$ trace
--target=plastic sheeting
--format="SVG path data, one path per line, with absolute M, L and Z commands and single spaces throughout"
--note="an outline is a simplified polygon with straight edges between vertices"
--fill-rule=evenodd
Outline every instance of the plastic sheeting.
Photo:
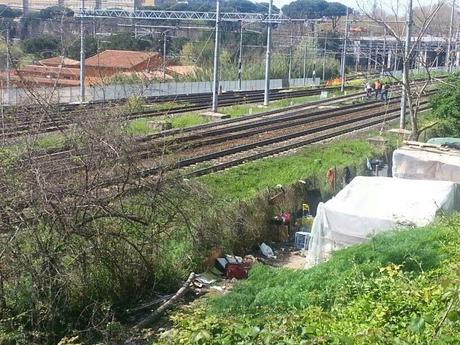
M 427 141 L 427 144 L 443 145 L 448 144 L 459 144 L 460 142 L 460 138 L 450 137 L 441 137 L 437 138 L 432 138 Z
M 409 179 L 435 180 L 446 181 L 451 181 L 460 183 L 460 152 L 457 150 L 449 150 L 443 151 L 433 148 L 414 148 L 406 147 L 395 150 L 393 154 L 393 168 L 392 166 L 393 177 Z
M 451 182 L 443 181 L 411 180 L 383 177 L 357 177 L 333 198 L 325 203 L 320 203 L 312 228 L 306 267 L 308 267 L 328 259 L 332 251 L 354 244 L 366 242 L 372 235 L 402 226 L 424 226 L 432 221 L 440 209 L 448 213 L 458 208 L 456 184 Z

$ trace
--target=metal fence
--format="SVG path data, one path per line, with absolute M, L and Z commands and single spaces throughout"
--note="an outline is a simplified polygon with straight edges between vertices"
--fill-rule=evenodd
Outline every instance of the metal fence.
M 86 87 L 86 101 L 101 101 L 128 98 L 134 95 L 149 97 L 184 94 L 194 94 L 212 92 L 212 82 L 167 82 L 163 83 L 157 82 L 141 84 L 117 84 L 102 86 Z M 18 88 L 10 88 L 9 92 L 4 90 L 3 97 L 3 104 L 14 105 L 34 103 L 34 98 L 44 98 L 47 102 L 60 103 L 75 103 L 81 100 L 79 87 L 68 87 L 53 89 L 44 87 L 34 88 L 34 91 Z M 270 82 L 270 89 L 276 89 L 285 86 L 297 87 L 306 86 L 318 86 L 321 82 L 320 78 L 292 78 L 291 80 L 273 79 Z M 243 80 L 241 87 L 242 91 L 260 90 L 264 89 L 264 80 Z M 220 85 L 223 91 L 228 91 L 239 90 L 239 84 L 237 80 L 221 81 Z M 396 77 L 401 77 L 402 71 L 393 71 L 391 72 L 385 72 L 384 75 L 392 75 Z M 446 71 L 448 67 L 443 66 L 430 68 L 431 71 Z M 423 73 L 424 69 L 413 69 L 410 73 Z M 460 67 L 456 66 L 452 66 L 452 72 L 460 72 Z
M 86 87 L 86 101 L 100 101 L 127 98 L 134 95 L 149 97 L 184 94 L 190 94 L 207 93 L 212 91 L 212 82 L 168 82 L 164 83 L 154 82 L 155 83 L 135 84 L 117 84 L 102 86 Z M 40 87 L 33 90 L 34 91 L 17 88 L 11 88 L 9 93 L 4 93 L 3 98 L 5 103 L 9 105 L 27 104 L 33 101 L 34 97 L 43 97 L 47 102 L 62 103 L 74 103 L 80 101 L 80 92 L 79 87 L 70 87 L 53 89 L 44 87 Z M 243 80 L 241 90 L 245 91 L 258 90 L 264 90 L 264 80 Z M 320 79 L 307 78 L 304 85 L 303 77 L 298 79 L 291 79 L 291 86 L 308 86 L 319 85 Z M 239 84 L 237 80 L 230 81 L 221 81 L 220 85 L 223 91 L 239 90 Z M 270 82 L 270 88 L 275 89 L 283 87 L 283 81 L 280 79 L 272 79 Z
M 319 86 L 321 81 L 321 79 L 319 78 L 295 78 L 291 78 L 289 81 L 289 86 L 291 87 L 310 86 Z

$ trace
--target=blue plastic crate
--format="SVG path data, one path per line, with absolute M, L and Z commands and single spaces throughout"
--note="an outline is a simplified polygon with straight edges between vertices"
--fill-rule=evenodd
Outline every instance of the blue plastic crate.
M 309 232 L 305 232 L 301 231 L 295 233 L 295 245 L 296 249 L 303 250 L 308 248 L 308 246 L 311 235 Z

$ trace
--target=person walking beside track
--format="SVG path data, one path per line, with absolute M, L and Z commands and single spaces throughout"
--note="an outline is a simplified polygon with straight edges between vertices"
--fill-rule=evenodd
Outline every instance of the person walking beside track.
M 382 82 L 381 84 L 380 80 L 376 80 L 374 84 L 375 97 L 376 101 L 378 99 L 380 94 L 382 90 Z
M 370 82 L 367 82 L 365 86 L 366 96 L 368 100 L 371 98 L 373 90 L 371 85 Z
M 390 85 L 387 83 L 385 83 L 382 88 L 381 95 L 381 101 L 386 101 L 384 102 L 388 101 L 388 91 L 389 93 Z

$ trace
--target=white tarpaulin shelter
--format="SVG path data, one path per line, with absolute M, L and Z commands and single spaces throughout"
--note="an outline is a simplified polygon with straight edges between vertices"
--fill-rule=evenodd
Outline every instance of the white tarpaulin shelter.
M 423 226 L 431 222 L 440 209 L 448 213 L 458 208 L 456 191 L 457 187 L 455 183 L 444 181 L 412 180 L 383 177 L 361 177 L 356 178 L 333 198 L 325 203 L 320 203 L 313 223 L 307 261 L 307 267 L 328 259 L 331 252 L 349 245 L 365 242 L 370 237 L 378 233 L 390 230 L 400 226 Z
M 460 183 L 460 151 L 437 148 L 433 145 L 425 147 L 405 147 L 395 150 L 393 154 L 393 177 L 409 179 L 438 180 L 445 181 L 451 181 Z

